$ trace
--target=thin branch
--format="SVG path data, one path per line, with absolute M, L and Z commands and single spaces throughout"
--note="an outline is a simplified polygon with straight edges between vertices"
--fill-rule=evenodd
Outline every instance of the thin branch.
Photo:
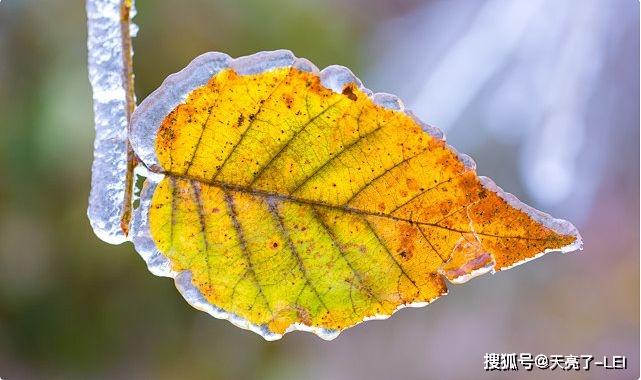
M 131 14 L 134 0 L 122 0 L 120 16 L 123 57 L 123 75 L 124 79 L 123 83 L 125 88 L 126 94 L 127 134 L 130 135 L 130 124 L 131 116 L 135 108 L 136 104 L 134 89 L 133 59 L 133 50 L 131 36 Z M 134 174 L 133 172 L 138 160 L 134 152 L 128 138 L 127 141 L 127 168 L 125 182 L 125 189 L 123 211 L 121 218 L 121 227 L 125 235 L 128 235 L 132 209 L 132 199 L 134 183 Z

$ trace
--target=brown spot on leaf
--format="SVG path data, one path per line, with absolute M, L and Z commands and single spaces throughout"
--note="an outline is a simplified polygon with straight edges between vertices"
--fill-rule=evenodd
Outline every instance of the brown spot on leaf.
M 284 93 L 282 96 L 283 100 L 288 108 L 291 109 L 294 101 L 294 99 L 291 94 L 287 93 Z
M 419 188 L 417 180 L 413 178 L 407 178 L 406 180 L 406 184 L 409 190 L 415 191 Z
M 305 308 L 299 305 L 296 305 L 295 308 L 298 319 L 304 324 L 309 326 L 312 325 L 311 316 L 309 311 Z
M 399 254 L 403 259 L 408 260 L 412 258 L 414 254 L 415 248 L 414 242 L 417 238 L 417 228 L 412 225 L 408 223 L 399 224 L 399 230 L 400 246 L 398 249 Z
M 354 92 L 354 85 L 355 84 L 351 83 L 345 86 L 342 92 L 342 94 L 349 98 L 350 100 L 355 101 L 359 98 L 357 96 Z

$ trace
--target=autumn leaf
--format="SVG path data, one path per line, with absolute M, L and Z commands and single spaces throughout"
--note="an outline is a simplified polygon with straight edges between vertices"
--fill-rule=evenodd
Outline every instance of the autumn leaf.
M 310 330 L 327 339 L 364 320 L 389 316 L 403 306 L 423 306 L 447 292 L 446 279 L 456 284 L 484 272 L 505 269 L 552 250 L 570 251 L 581 247 L 580 235 L 572 225 L 526 206 L 485 177 L 476 177 L 474 161 L 447 145 L 440 132 L 414 118 L 394 95 L 370 93 L 346 68 L 331 66 L 320 72 L 312 64 L 283 50 L 234 59 L 220 53 L 208 53 L 198 58 L 180 73 L 170 76 L 159 89 L 143 101 L 132 117 L 131 144 L 150 172 L 134 220 L 134 243 L 155 273 L 174 277 L 185 298 L 198 308 L 274 340 L 292 329 Z

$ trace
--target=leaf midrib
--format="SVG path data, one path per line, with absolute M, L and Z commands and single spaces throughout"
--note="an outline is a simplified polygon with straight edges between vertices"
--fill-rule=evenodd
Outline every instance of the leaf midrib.
M 253 188 L 235 184 L 231 184 L 216 180 L 199 178 L 195 176 L 180 174 L 170 172 L 159 173 L 177 179 L 181 179 L 191 181 L 195 181 L 229 191 L 233 191 L 256 196 L 268 199 L 273 199 L 295 203 L 301 205 L 306 205 L 314 207 L 321 207 L 331 209 L 363 216 L 369 216 L 385 218 L 396 221 L 409 223 L 415 225 L 434 227 L 457 233 L 471 233 L 482 236 L 500 239 L 511 239 L 540 241 L 549 240 L 546 238 L 539 238 L 523 236 L 514 236 L 498 235 L 468 230 L 462 230 L 445 226 L 439 224 L 420 221 L 367 210 L 360 209 L 344 205 L 343 206 L 330 204 L 320 201 L 311 200 L 299 197 L 272 192 Z

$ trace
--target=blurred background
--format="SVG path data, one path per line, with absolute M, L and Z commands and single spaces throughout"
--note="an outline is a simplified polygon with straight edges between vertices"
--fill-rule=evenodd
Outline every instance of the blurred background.
M 137 1 L 139 34 L 134 41 L 137 96 L 142 100 L 169 74 L 183 68 L 193 57 L 207 51 L 222 51 L 234 56 L 284 47 L 322 67 L 333 63 L 348 66 L 373 90 L 398 94 L 422 119 L 444 130 L 451 145 L 477 159 L 479 174 L 486 175 L 530 205 L 573 222 L 584 236 L 585 250 L 578 254 L 552 254 L 497 275 L 486 275 L 450 289 L 450 294 L 424 309 L 403 309 L 386 322 L 372 321 L 348 330 L 330 343 L 308 333 L 292 333 L 273 343 L 191 308 L 176 291 L 171 280 L 152 276 L 131 245 L 112 246 L 96 239 L 86 218 L 93 136 L 92 102 L 86 63 L 86 15 L 82 1 L 3 0 L 0 4 L 0 349 L 0 377 L 7 379 L 105 378 L 274 379 L 444 379 L 557 377 L 630 379 L 639 377 L 639 2 L 631 0 L 430 1 L 412 0 L 241 0 Z M 628 370 L 554 371 L 484 372 L 483 359 L 485 352 L 523 352 L 553 354 L 627 355 Z

